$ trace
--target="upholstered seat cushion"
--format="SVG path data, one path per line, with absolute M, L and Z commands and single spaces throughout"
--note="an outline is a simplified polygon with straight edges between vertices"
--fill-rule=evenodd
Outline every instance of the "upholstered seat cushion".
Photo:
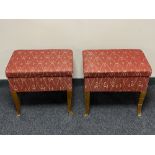
M 16 50 L 11 57 L 6 69 L 6 76 L 9 78 L 16 78 L 35 77 L 59 77 L 66 76 L 64 77 L 71 76 L 72 76 L 73 68 L 73 55 L 71 50 L 65 49 L 53 49 L 51 50 Z
M 108 76 L 117 77 L 125 77 L 132 76 L 130 77 L 145 76 L 150 76 L 152 71 L 150 66 L 144 54 L 141 50 L 137 49 L 113 49 L 111 50 L 84 50 L 83 53 L 83 60 L 84 76 L 87 77 L 110 77 Z

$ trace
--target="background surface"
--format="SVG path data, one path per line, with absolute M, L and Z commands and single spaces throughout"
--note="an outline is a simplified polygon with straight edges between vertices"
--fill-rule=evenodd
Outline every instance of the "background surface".
M 83 78 L 82 61 L 82 49 L 101 49 L 124 48 L 138 48 L 143 50 L 149 61 L 152 67 L 153 71 L 152 76 L 155 76 L 155 20 L 129 20 L 131 19 L 123 20 L 86 20 L 64 20 L 29 20 L 23 19 L 25 20 L 5 20 L 1 19 L 0 22 L 0 79 L 5 79 L 5 68 L 13 51 L 17 49 L 40 49 L 63 48 L 68 48 L 73 50 L 74 54 L 74 78 Z

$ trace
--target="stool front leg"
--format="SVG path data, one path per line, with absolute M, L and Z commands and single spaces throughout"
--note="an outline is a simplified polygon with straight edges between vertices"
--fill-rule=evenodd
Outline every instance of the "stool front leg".
M 90 92 L 85 92 L 85 112 L 84 116 L 87 117 L 89 115 L 90 111 Z
M 146 90 L 145 92 L 141 92 L 139 97 L 138 106 L 137 112 L 139 117 L 142 115 L 142 107 L 146 94 Z
M 13 99 L 14 105 L 15 103 L 16 112 L 17 116 L 20 116 L 20 108 L 21 104 L 20 99 L 17 93 L 17 92 L 14 91 L 12 92 L 11 93 Z
M 72 115 L 73 115 L 72 108 L 72 91 L 67 91 L 67 109 L 69 114 Z

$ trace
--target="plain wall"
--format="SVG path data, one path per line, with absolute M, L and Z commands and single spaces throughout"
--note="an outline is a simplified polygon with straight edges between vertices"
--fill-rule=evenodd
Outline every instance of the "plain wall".
M 152 76 L 155 76 L 155 20 L 0 20 L 0 79 L 5 79 L 5 68 L 13 51 L 17 49 L 41 49 L 64 48 L 68 48 L 73 50 L 74 54 L 74 78 L 83 78 L 82 61 L 82 49 L 102 49 L 125 48 L 138 48 L 143 50 L 151 65 L 153 70 Z

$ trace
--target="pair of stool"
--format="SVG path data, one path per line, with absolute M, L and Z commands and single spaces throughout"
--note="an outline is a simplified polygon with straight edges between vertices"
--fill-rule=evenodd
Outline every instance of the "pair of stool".
M 90 111 L 90 92 L 140 92 L 140 95 L 138 105 L 138 116 L 141 116 L 141 112 L 142 106 L 146 93 L 150 76 L 152 72 L 151 68 L 144 54 L 141 50 L 137 49 L 115 49 L 111 50 L 83 50 L 83 62 L 84 82 L 85 104 L 85 115 L 87 116 Z M 72 84 L 73 62 L 73 54 L 72 50 L 66 49 L 51 49 L 47 50 L 18 50 L 14 51 L 7 66 L 6 71 L 6 75 L 8 79 L 11 92 L 15 104 L 17 115 L 20 115 L 20 100 L 18 96 L 18 92 L 31 92 L 54 91 L 67 91 L 67 108 L 69 113 L 72 113 Z

